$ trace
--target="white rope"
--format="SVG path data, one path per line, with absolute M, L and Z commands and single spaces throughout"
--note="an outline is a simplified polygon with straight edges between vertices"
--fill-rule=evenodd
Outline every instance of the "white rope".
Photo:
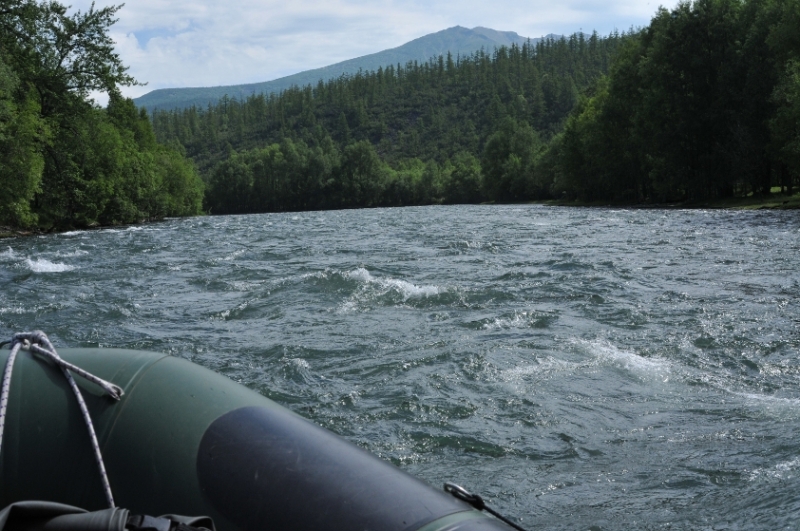
M 7 408 L 11 376 L 14 362 L 21 345 L 19 342 L 13 345 L 4 370 L 2 382 L 2 387 L 0 387 L 0 451 L 2 450 L 3 432 L 4 432 L 6 412 Z
M 77 400 L 93 446 L 94 454 L 100 473 L 104 491 L 109 507 L 116 507 L 97 438 L 89 412 L 80 390 L 70 371 L 74 372 L 104 389 L 107 394 L 118 401 L 124 393 L 120 387 L 91 374 L 84 370 L 63 360 L 57 353 L 52 344 L 44 333 L 40 331 L 16 334 L 11 341 L 12 348 L 4 372 L 0 394 L 0 452 L 2 448 L 2 440 L 12 372 L 15 359 L 20 348 L 26 348 L 35 354 L 46 357 L 60 367 L 68 382 Z

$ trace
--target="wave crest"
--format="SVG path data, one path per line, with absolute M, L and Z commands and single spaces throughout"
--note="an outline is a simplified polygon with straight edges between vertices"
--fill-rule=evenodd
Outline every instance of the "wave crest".
M 55 273 L 71 271 L 75 269 L 74 266 L 62 263 L 57 263 L 44 259 L 30 260 L 32 259 L 26 259 L 26 265 L 32 272 L 39 273 Z

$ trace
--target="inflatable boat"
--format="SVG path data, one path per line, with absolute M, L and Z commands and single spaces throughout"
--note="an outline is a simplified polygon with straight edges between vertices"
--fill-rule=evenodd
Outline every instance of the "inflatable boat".
M 57 351 L 62 359 L 124 390 L 118 400 L 112 399 L 95 383 L 75 377 L 89 412 L 116 505 L 137 513 L 152 515 L 171 514 L 211 516 L 218 531 L 493 531 L 512 529 L 506 524 L 482 511 L 457 488 L 438 490 L 253 391 L 189 361 L 166 355 L 134 350 L 72 348 Z M 0 508 L 24 500 L 44 500 L 84 508 L 91 511 L 108 507 L 92 443 L 70 385 L 55 362 L 22 350 L 15 358 L 8 393 L 0 454 Z M 6 366 L 10 350 L 0 348 L 0 372 Z

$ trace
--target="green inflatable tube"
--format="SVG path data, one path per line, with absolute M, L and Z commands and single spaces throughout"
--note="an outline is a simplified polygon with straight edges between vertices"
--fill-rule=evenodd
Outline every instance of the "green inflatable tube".
M 382 460 L 229 379 L 180 358 L 147 352 L 115 349 L 61 349 L 60 357 L 124 389 L 125 394 L 119 402 L 107 397 L 95 385 L 76 376 L 94 423 L 116 504 L 135 513 L 205 515 L 213 518 L 219 531 L 302 530 L 471 531 L 510 530 L 509 526 L 476 510 L 468 504 L 422 482 Z M 22 500 L 52 501 L 93 510 L 106 508 L 100 477 L 79 407 L 60 369 L 50 362 L 23 351 L 17 357 L 13 371 L 0 464 L 0 508 Z M 0 368 L 4 367 L 10 351 L 0 349 Z

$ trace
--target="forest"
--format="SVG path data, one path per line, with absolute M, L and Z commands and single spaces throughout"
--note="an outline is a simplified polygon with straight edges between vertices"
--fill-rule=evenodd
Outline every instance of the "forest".
M 575 108 L 562 131 L 548 146 L 549 154 L 555 161 L 554 189 L 587 200 L 601 200 L 649 202 L 694 201 L 769 193 L 775 185 L 791 196 L 800 176 L 800 0 L 702 0 L 680 3 L 673 11 L 659 10 L 650 25 L 621 49 L 609 72 Z
M 119 6 L 68 14 L 68 7 L 54 1 L 0 0 L 0 195 L 0 225 L 17 229 L 58 230 L 138 222 L 172 216 L 196 215 L 202 212 L 204 184 L 193 164 L 180 151 L 157 142 L 149 116 L 120 94 L 119 87 L 136 84 L 115 52 L 108 32 Z M 96 106 L 90 96 L 95 91 L 109 94 L 107 108 Z
M 557 200 L 564 204 L 699 204 L 708 200 L 766 195 L 777 189 L 791 196 L 800 182 L 800 0 L 700 0 L 680 2 L 674 9 L 659 8 L 648 26 L 606 36 L 581 33 L 461 56 L 448 55 L 380 68 L 242 100 L 224 97 L 214 105 L 148 113 L 120 94 L 120 87 L 137 84 L 119 58 L 107 33 L 120 6 L 73 13 L 57 2 L 0 0 L 0 191 L 3 195 L 0 226 L 48 230 L 138 222 L 170 216 L 436 204 Z M 110 95 L 105 109 L 94 104 L 90 96 L 99 91 Z
M 538 177 L 537 163 L 548 139 L 559 132 L 582 92 L 589 89 L 606 73 L 617 50 L 630 35 L 617 33 L 605 38 L 576 34 L 571 37 L 479 52 L 466 57 L 440 56 L 427 62 L 398 65 L 287 90 L 279 94 L 252 96 L 243 101 L 224 98 L 215 106 L 154 112 L 152 119 L 158 140 L 181 149 L 196 162 L 207 183 L 206 205 L 212 213 L 238 213 L 270 211 L 520 200 L 550 196 L 549 184 Z
M 227 98 L 207 107 L 155 112 L 151 117 L 157 140 L 194 160 L 206 184 L 205 208 L 213 214 L 448 203 L 507 202 L 553 199 L 630 204 L 660 204 L 768 194 L 775 185 L 791 195 L 800 175 L 800 0 L 697 0 L 657 11 L 649 26 L 607 36 L 581 34 L 461 57 L 441 56 L 424 63 L 399 64 L 287 90 L 280 94 L 252 96 L 243 101 Z

